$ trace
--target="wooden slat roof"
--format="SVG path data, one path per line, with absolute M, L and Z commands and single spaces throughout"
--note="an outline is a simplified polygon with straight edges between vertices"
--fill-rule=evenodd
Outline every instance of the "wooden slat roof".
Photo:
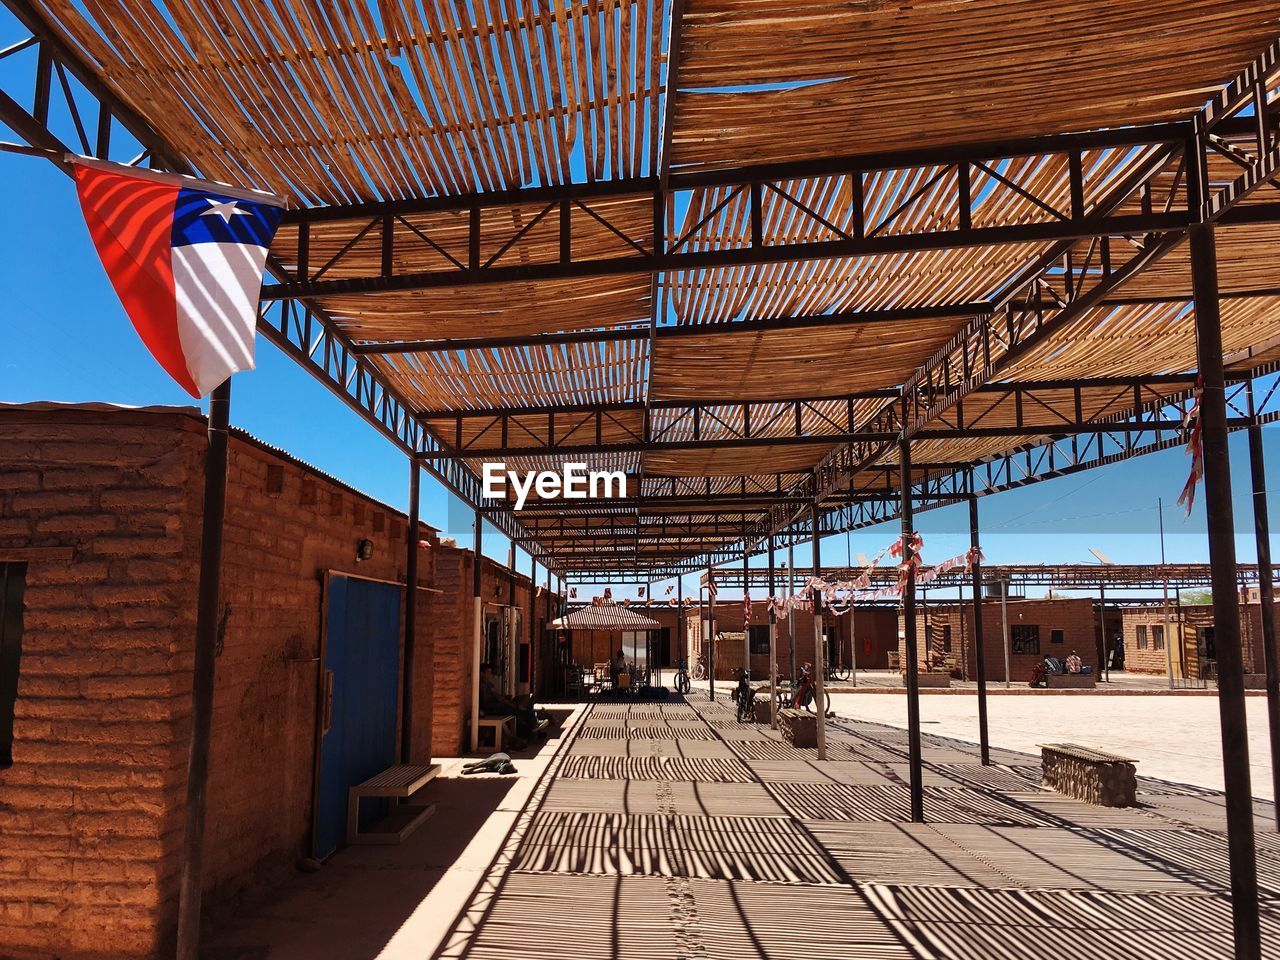
M 156 3 L 149 0 L 37 0 L 36 6 L 111 92 L 149 121 L 202 176 L 285 194 L 297 208 L 398 201 L 397 212 L 376 226 L 357 216 L 283 226 L 271 251 L 287 279 L 346 281 L 389 274 L 457 273 L 423 289 L 328 290 L 312 302 L 347 341 L 359 346 L 626 330 L 646 335 L 369 354 L 372 369 L 446 446 L 510 446 L 509 468 L 541 469 L 565 459 L 535 452 L 558 443 L 629 447 L 574 456 L 597 469 L 623 469 L 636 502 L 623 511 L 602 503 L 579 527 L 612 530 L 617 519 L 716 519 L 675 504 L 675 497 L 768 498 L 804 481 L 834 448 L 850 413 L 867 422 L 885 401 L 845 396 L 900 388 L 1017 281 L 1064 251 L 1078 263 L 1097 254 L 1090 241 L 1013 239 L 961 246 L 651 271 L 631 265 L 660 241 L 706 255 L 759 242 L 776 247 L 1044 223 L 1046 209 L 1071 207 L 1073 174 L 1065 153 L 1015 151 L 964 165 L 973 207 L 962 211 L 957 189 L 962 167 L 946 159 L 878 164 L 869 173 L 814 167 L 772 178 L 753 204 L 751 192 L 715 181 L 716 171 L 765 163 L 875 156 L 1188 119 L 1280 34 L 1275 0 L 878 0 L 684 0 L 675 25 L 670 0 L 578 0 L 424 5 L 387 0 Z M 1195 371 L 1189 256 L 1180 245 L 989 378 L 1013 384 Z M 1224 350 L 1237 373 L 1280 358 L 1280 225 L 1218 227 Z M 1036 441 L 1021 425 L 1049 426 L 1057 415 L 1130 419 L 1135 401 L 1123 388 L 1099 387 L 1080 391 L 1038 389 L 1032 412 L 997 392 L 968 395 L 962 421 L 986 434 L 915 441 L 916 461 L 963 466 Z M 1116 212 L 1134 215 L 1186 200 L 1185 169 L 1154 145 L 1096 145 L 1080 153 L 1082 216 L 1111 212 L 1116 187 L 1143 173 L 1153 190 L 1129 193 Z M 626 564 L 625 544 L 560 543 L 558 555 Z M 570 255 L 598 262 L 595 274 L 531 279 L 528 270 Z M 1252 143 L 1245 136 L 1208 163 L 1211 183 L 1229 182 Z M 851 492 L 884 489 L 889 449 L 849 483 Z M 538 190 L 595 182 L 610 186 L 586 199 L 547 203 Z M 550 419 L 528 410 L 630 405 L 599 421 L 577 412 Z M 699 554 L 697 538 L 645 547 L 674 560 Z M 655 205 L 652 186 L 670 176 L 707 184 L 669 193 Z M 511 271 L 499 282 L 475 282 L 475 259 Z M 928 308 L 928 319 L 854 316 Z M 571 251 L 561 248 L 560 222 L 571 225 Z M 1245 204 L 1275 202 L 1268 187 Z M 662 438 L 639 451 L 635 437 Z M 754 505 L 734 517 L 763 517 Z

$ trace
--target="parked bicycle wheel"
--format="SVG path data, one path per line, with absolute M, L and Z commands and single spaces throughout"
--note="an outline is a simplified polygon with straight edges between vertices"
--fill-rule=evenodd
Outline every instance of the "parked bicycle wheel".
M 688 673 L 682 670 L 678 675 L 676 681 L 676 687 L 679 693 L 686 696 L 691 690 L 691 682 Z
M 843 665 L 836 665 L 831 668 L 831 678 L 837 681 L 846 681 L 850 676 L 850 669 Z
M 694 664 L 692 671 L 692 679 L 700 681 L 706 678 L 706 665 L 700 660 Z

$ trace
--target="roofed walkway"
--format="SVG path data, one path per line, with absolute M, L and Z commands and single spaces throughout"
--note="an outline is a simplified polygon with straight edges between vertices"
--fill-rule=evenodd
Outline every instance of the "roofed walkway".
M 818 763 L 813 750 L 794 750 L 766 727 L 737 724 L 726 697 L 712 704 L 696 693 L 690 703 L 586 705 L 562 738 L 525 769 L 490 849 L 498 850 L 488 868 L 449 868 L 382 950 L 360 951 L 360 957 L 555 960 L 571 958 L 770 958 L 796 960 L 920 958 L 1226 958 L 1232 956 L 1221 794 L 1207 789 L 1139 778 L 1139 809 L 1097 808 L 1040 790 L 1038 758 L 997 748 L 984 769 L 971 745 L 931 735 L 924 738 L 926 825 L 909 824 L 905 730 L 837 718 L 828 737 L 829 760 Z M 1280 838 L 1266 830 L 1267 804 L 1258 804 L 1264 955 L 1280 957 Z M 360 874 L 358 897 L 368 904 L 382 899 L 374 887 L 403 874 L 369 868 Z M 341 889 L 329 889 L 315 914 L 340 915 Z M 278 941 L 252 957 L 292 957 L 292 945 Z M 340 852 L 325 872 L 353 856 L 368 859 L 367 850 Z M 466 902 L 451 925 L 438 907 Z M 475 886 L 470 897 L 443 887 Z
M 1115 956 L 1157 958 L 1231 956 L 1226 866 L 1219 798 L 1208 790 L 1144 780 L 1139 810 L 1100 809 L 1040 791 L 1038 765 L 1023 754 L 994 750 L 997 766 L 982 768 L 972 747 L 935 737 L 925 738 L 926 825 L 909 825 L 905 733 L 877 725 L 839 720 L 829 742 L 830 761 L 818 764 L 811 750 L 794 750 L 767 729 L 738 725 L 725 702 L 593 706 L 553 761 L 511 837 L 490 891 L 476 901 L 446 957 L 726 957 L 814 958 Z M 1280 955 L 1280 856 L 1259 857 L 1266 902 L 1264 932 L 1273 956 Z M 1260 833 L 1260 842 L 1280 854 L 1275 834 Z

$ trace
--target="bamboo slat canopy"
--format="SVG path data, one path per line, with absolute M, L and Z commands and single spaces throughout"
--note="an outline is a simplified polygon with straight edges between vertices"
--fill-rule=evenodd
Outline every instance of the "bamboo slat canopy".
M 31 7 L 111 95 L 151 125 L 175 160 L 204 177 L 281 193 L 292 205 L 271 252 L 282 298 L 304 304 L 434 439 L 450 458 L 477 476 L 490 459 L 523 471 L 573 461 L 628 474 L 623 501 L 559 503 L 534 498 L 512 527 L 564 574 L 606 569 L 669 574 L 749 548 L 820 494 L 832 529 L 890 516 L 898 493 L 893 436 L 911 434 L 920 487 L 1064 437 L 1181 418 L 1192 397 L 1197 356 L 1190 264 L 1180 215 L 1263 162 L 1256 127 L 1275 129 L 1280 11 L 1273 0 L 857 0 L 478 0 L 470 4 L 372 0 L 158 3 L 149 0 L 35 0 Z M 1224 356 L 1233 378 L 1270 374 L 1280 356 L 1280 198 L 1272 184 L 1251 184 L 1216 215 Z M 1251 108 L 1233 80 L 1261 61 L 1266 89 Z M 879 498 L 881 513 L 839 513 Z M 847 465 L 821 490 L 829 463 Z

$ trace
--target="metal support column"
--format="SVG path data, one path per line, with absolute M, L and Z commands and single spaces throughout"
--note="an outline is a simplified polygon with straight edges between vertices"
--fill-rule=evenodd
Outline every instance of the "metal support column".
M 825 658 L 823 622 L 824 612 L 823 595 L 821 590 L 814 588 L 811 592 L 814 620 L 814 655 L 813 664 L 814 704 L 816 714 L 817 760 L 827 760 L 826 745 L 826 722 L 827 704 L 824 686 Z M 812 505 L 812 577 L 817 578 L 821 575 L 820 538 L 820 509 L 816 497 Z
M 910 541 L 914 531 L 911 490 L 911 467 L 910 446 L 907 441 L 899 441 L 901 480 L 901 495 L 900 506 L 902 550 L 905 578 L 902 595 L 906 667 L 906 686 L 909 742 L 909 768 L 911 820 L 918 823 L 923 823 L 922 757 L 918 678 L 918 642 L 916 634 L 915 597 L 915 575 L 912 563 L 913 553 Z
M 403 664 L 401 710 L 401 762 L 406 764 L 413 763 L 412 742 L 412 725 L 414 710 L 414 687 L 416 652 L 416 624 L 418 579 L 420 498 L 420 467 L 417 461 L 410 458 L 409 515 L 406 542 L 405 604 L 403 620 Z
M 1236 564 L 1217 269 L 1213 225 L 1200 223 L 1189 231 L 1199 373 L 1204 380 L 1199 412 L 1203 451 L 1204 480 L 1218 674 L 1218 695 L 1222 740 L 1235 956 L 1244 960 L 1258 960 L 1261 953 L 1256 857 L 1240 635 L 1239 601 L 1236 582 Z
M 744 531 L 743 554 L 743 617 L 744 621 L 743 632 L 744 636 L 743 667 L 746 676 L 750 678 L 750 613 L 751 609 L 750 602 L 750 586 L 749 555 Z
M 1260 613 L 1262 628 L 1264 665 L 1268 712 L 1269 738 L 1274 797 L 1280 798 L 1280 671 L 1277 666 L 1276 634 L 1274 619 L 1274 595 L 1269 534 L 1269 514 L 1266 498 L 1265 463 L 1261 427 L 1255 423 L 1248 428 L 1256 544 L 1256 556 L 1259 579 Z M 1280 802 L 1276 802 L 1275 809 L 1277 830 L 1280 830 Z M 1252 407 L 1252 391 L 1250 387 L 1250 402 Z
M 474 538 L 473 581 L 473 636 L 470 718 L 470 749 L 473 754 L 478 751 L 479 694 L 480 672 L 483 640 L 482 591 L 481 583 L 482 551 L 482 514 L 478 509 L 475 513 Z
M 797 665 L 794 610 L 790 602 L 795 595 L 794 578 L 795 563 L 794 554 L 794 542 L 788 542 L 787 589 L 788 611 L 789 663 L 789 678 L 793 694 L 797 678 Z
M 990 751 L 987 704 L 985 649 L 983 629 L 981 561 L 977 557 L 977 552 L 980 548 L 978 502 L 976 496 L 971 493 L 968 501 L 971 547 L 974 551 L 974 559 L 971 566 L 971 584 L 973 595 L 973 613 L 978 716 L 981 759 L 983 765 L 990 765 Z
M 769 658 L 768 679 L 770 691 L 770 727 L 777 730 L 777 680 L 776 643 L 777 625 L 775 603 L 775 538 L 771 535 L 768 541 L 768 632 Z
M 715 648 L 715 608 L 716 591 L 711 588 L 714 582 L 713 577 L 713 572 L 709 567 L 708 572 L 708 587 L 707 591 L 708 609 L 708 658 L 707 671 L 709 687 L 709 700 L 714 700 Z
M 687 641 L 685 626 L 685 606 L 683 592 L 683 574 L 678 574 L 676 585 L 677 613 L 677 634 L 673 641 L 679 654 L 677 661 L 683 659 L 686 673 L 692 670 L 692 665 L 689 661 L 689 647 Z
M 231 387 L 230 378 L 214 390 L 210 397 L 203 510 L 200 575 L 199 573 L 192 696 L 192 723 L 187 772 L 184 843 L 181 870 L 176 960 L 196 960 L 199 950 L 204 844 L 215 672 L 219 626 L 220 579 L 227 476 L 229 409 Z

